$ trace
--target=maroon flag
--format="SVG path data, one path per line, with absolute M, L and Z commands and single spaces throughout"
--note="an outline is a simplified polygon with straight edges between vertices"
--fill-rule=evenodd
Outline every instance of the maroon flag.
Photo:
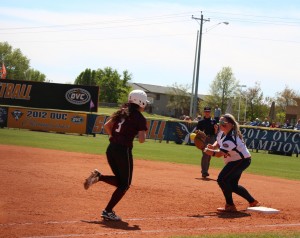
M 7 74 L 7 72 L 3 61 L 2 63 L 1 75 L 1 79 L 5 79 Z

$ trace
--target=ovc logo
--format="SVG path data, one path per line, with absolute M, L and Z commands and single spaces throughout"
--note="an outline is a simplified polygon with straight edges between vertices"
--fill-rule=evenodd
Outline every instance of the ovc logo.
M 74 88 L 69 90 L 68 90 L 65 95 L 66 100 L 71 103 L 77 105 L 81 105 L 85 104 L 90 101 L 91 97 L 90 93 L 86 90 L 81 88 Z
M 23 114 L 24 113 L 18 110 L 13 110 L 15 111 L 11 112 L 12 115 L 17 122 L 22 116 Z
M 83 123 L 84 120 L 83 117 L 79 116 L 75 116 L 71 118 L 71 121 L 74 123 L 79 124 Z

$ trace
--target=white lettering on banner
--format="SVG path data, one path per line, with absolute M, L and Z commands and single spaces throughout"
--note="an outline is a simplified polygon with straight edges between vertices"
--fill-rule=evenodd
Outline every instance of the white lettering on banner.
M 291 133 L 285 132 L 283 132 L 284 137 L 284 141 L 288 141 L 287 140 L 291 135 Z M 288 134 L 288 135 L 287 136 L 287 134 Z
M 283 151 L 286 152 L 290 152 L 292 149 L 292 145 L 290 143 L 286 143 L 283 147 Z M 287 147 L 288 147 L 288 148 L 287 149 Z
M 269 150 L 267 149 L 268 143 L 268 141 L 264 141 L 260 140 L 259 139 L 258 148 L 264 150 Z
M 85 99 L 85 94 L 72 93 L 70 97 L 71 99 L 75 99 L 80 100 L 78 99 L 83 100 Z
M 267 140 L 267 136 L 268 132 L 266 131 L 262 131 L 263 134 L 264 132 L 264 134 L 261 139 L 266 140 Z
M 241 134 L 242 133 L 244 137 L 251 138 L 258 139 L 267 140 L 268 131 L 264 130 L 259 130 L 251 129 L 247 130 L 244 128 L 242 128 L 241 130 Z
M 273 136 L 273 140 L 277 141 L 280 140 L 281 136 L 281 132 L 280 131 L 276 131 Z M 276 138 L 278 134 L 278 138 L 276 140 Z
M 281 151 L 281 148 L 283 144 L 283 142 L 279 142 L 279 146 L 277 147 L 277 151 Z
M 69 90 L 68 90 L 65 95 L 66 100 L 71 103 L 77 105 L 83 105 L 89 102 L 91 98 L 91 97 L 90 93 L 86 90 L 82 88 L 73 88 Z
M 254 130 L 252 129 L 250 129 L 247 134 L 248 139 L 249 138 L 252 138 L 254 133 Z
M 278 144 L 276 143 L 278 142 L 272 141 L 270 147 L 269 146 L 270 150 L 274 150 L 271 148 L 274 147 Z
M 255 144 L 254 140 L 252 140 L 249 145 L 249 148 L 255 148 Z
M 296 144 L 294 149 L 293 152 L 294 153 L 300 154 L 298 153 L 300 153 L 300 149 L 299 144 Z
M 245 143 L 249 149 L 265 150 L 270 151 L 275 151 L 287 153 L 294 153 L 299 154 L 300 140 L 300 133 L 289 132 L 285 131 L 263 130 L 258 130 L 250 128 L 251 129 L 245 128 L 241 128 L 241 133 L 243 134 Z
M 291 139 L 293 143 L 299 144 L 299 140 L 294 139 L 297 137 L 299 137 L 300 139 L 300 133 L 295 133 L 292 137 L 292 139 Z

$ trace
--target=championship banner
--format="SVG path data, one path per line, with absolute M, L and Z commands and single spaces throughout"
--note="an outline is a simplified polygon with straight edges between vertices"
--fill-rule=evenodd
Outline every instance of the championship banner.
M 264 150 L 272 152 L 280 152 L 288 154 L 300 154 L 300 131 L 295 130 L 295 131 L 288 130 L 274 129 L 269 129 L 245 127 L 241 127 L 240 129 L 243 135 L 244 140 L 248 148 L 251 149 Z
M 59 111 L 43 110 L 39 110 L 24 108 L 9 108 L 8 112 L 8 116 L 7 127 L 12 128 L 17 128 L 34 130 L 41 131 L 49 131 L 67 133 L 74 133 L 85 134 L 86 130 L 86 114 L 82 113 L 65 112 Z
M 300 131 L 296 131 L 288 130 L 252 127 L 245 127 L 241 126 L 240 129 L 243 135 L 244 141 L 249 149 L 265 150 L 266 151 L 283 153 L 288 154 L 300 154 Z M 147 120 L 148 131 L 147 138 L 149 139 L 172 141 L 178 144 L 183 144 L 194 145 L 190 140 L 190 134 L 196 130 L 197 123 L 192 121 L 192 123 L 181 121 L 169 121 L 151 120 Z M 88 115 L 87 134 L 105 134 L 105 131 L 103 127 L 109 116 L 94 115 L 90 114 Z
M 23 107 L 37 108 L 54 109 L 76 111 L 97 112 L 98 108 L 98 104 L 99 86 L 89 86 L 65 84 L 47 83 L 42 82 L 0 79 L 0 105 L 22 106 Z

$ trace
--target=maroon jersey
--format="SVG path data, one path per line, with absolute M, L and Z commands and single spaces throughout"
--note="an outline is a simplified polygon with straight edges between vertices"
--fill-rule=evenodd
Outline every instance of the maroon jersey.
M 140 131 L 147 131 L 147 125 L 146 120 L 142 114 L 138 111 L 134 111 L 130 113 L 130 116 L 125 119 L 121 119 L 115 122 L 112 128 L 112 135 L 110 138 L 110 142 L 117 144 L 123 145 L 129 147 L 133 147 L 133 142 L 134 138 L 138 133 Z

